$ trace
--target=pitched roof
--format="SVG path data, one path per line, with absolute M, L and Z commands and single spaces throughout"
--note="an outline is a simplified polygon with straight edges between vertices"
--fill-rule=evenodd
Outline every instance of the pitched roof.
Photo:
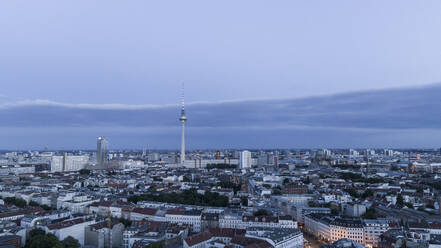
M 189 246 L 193 246 L 200 243 L 208 240 L 212 238 L 214 236 L 209 232 L 202 232 L 204 233 L 200 233 L 187 238 L 184 240 L 187 244 Z
M 217 237 L 228 237 L 232 238 L 236 236 L 244 236 L 246 232 L 246 230 L 245 229 L 241 229 L 223 228 L 209 228 L 208 231 L 209 232 L 214 236 Z
M 75 225 L 85 222 L 86 221 L 82 218 L 77 218 L 75 219 L 69 220 L 53 224 L 47 225 L 48 229 L 52 230 L 59 229 L 67 228 L 72 226 Z
M 132 211 L 132 212 L 145 215 L 154 215 L 156 214 L 158 210 L 153 208 L 134 208 Z

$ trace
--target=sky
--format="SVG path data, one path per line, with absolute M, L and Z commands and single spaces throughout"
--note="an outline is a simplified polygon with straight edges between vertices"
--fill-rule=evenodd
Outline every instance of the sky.
M 176 149 L 179 145 L 179 107 L 181 84 L 185 82 L 185 93 L 188 110 L 187 146 L 191 149 L 219 148 L 374 147 L 440 147 L 441 125 L 439 109 L 441 73 L 441 28 L 440 1 L 375 0 L 369 1 L 318 0 L 314 1 L 262 1 L 256 0 L 224 1 L 157 1 L 135 0 L 130 1 L 96 0 L 59 1 L 55 0 L 25 1 L 0 1 L 0 149 L 77 149 L 94 148 L 96 136 L 108 136 L 112 148 L 129 148 Z

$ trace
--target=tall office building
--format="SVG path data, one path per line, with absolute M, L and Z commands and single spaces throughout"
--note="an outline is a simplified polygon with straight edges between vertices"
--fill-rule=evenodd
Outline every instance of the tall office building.
M 107 150 L 108 142 L 106 138 L 102 137 L 98 137 L 97 142 L 97 150 L 96 154 L 97 166 L 104 168 L 105 165 L 107 161 Z
M 183 84 L 182 91 L 182 100 L 181 115 L 179 119 L 179 120 L 181 123 L 181 148 L 180 159 L 180 163 L 183 164 L 185 163 L 185 122 L 187 121 L 187 117 L 185 116 L 184 101 L 184 86 Z
M 239 164 L 240 168 L 244 169 L 247 168 L 251 168 L 252 162 L 251 156 L 251 152 L 250 152 L 246 150 L 240 153 L 240 157 Z

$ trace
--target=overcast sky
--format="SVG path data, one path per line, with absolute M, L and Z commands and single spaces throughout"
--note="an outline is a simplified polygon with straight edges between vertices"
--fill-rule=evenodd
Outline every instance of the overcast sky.
M 114 147 L 140 148 L 146 145 L 157 148 L 177 148 L 179 144 L 178 125 L 173 111 L 179 102 L 181 82 L 185 82 L 187 103 L 203 102 L 193 120 L 189 109 L 189 148 L 258 147 L 386 146 L 417 147 L 438 146 L 432 135 L 441 129 L 441 122 L 426 123 L 436 112 L 424 111 L 423 120 L 415 121 L 412 116 L 388 112 L 382 116 L 390 121 L 378 121 L 379 115 L 362 125 L 352 122 L 352 126 L 336 120 L 331 115 L 324 118 L 296 117 L 305 110 L 292 107 L 279 111 L 273 101 L 249 101 L 255 99 L 278 99 L 306 103 L 316 95 L 329 100 L 329 94 L 392 88 L 399 94 L 413 94 L 409 88 L 441 82 L 441 1 L 374 0 L 370 1 L 296 1 L 225 0 L 219 1 L 145 1 L 80 0 L 74 1 L 22 1 L 0 0 L 0 105 L 0 127 L 0 149 L 54 148 L 92 148 L 98 135 L 108 136 Z M 146 119 L 132 117 L 132 108 L 157 109 Z M 352 137 L 366 137 L 365 141 L 343 138 L 361 129 L 378 134 Z M 431 91 L 419 88 L 418 99 L 435 100 L 440 87 L 434 86 L 433 98 L 424 97 Z M 231 100 L 236 104 L 221 109 L 223 118 L 219 119 L 215 112 L 222 103 Z M 350 107 L 351 113 L 367 112 L 364 103 Z M 128 120 L 122 121 L 108 115 L 118 107 L 118 116 Z M 395 132 L 404 128 L 411 137 L 397 136 Z M 316 104 L 312 110 L 323 112 L 327 105 Z M 90 114 L 99 108 L 99 122 Z M 334 131 L 321 129 L 332 121 Z M 66 132 L 75 133 L 70 139 L 62 139 Z M 396 100 L 393 109 L 405 102 Z M 351 93 L 352 98 L 366 94 Z M 210 128 L 215 128 L 218 132 L 215 136 Z M 313 125 L 315 131 L 304 129 Z M 337 113 L 342 109 L 328 109 Z M 57 113 L 61 108 L 65 116 Z M 265 118 L 281 124 L 276 125 Z

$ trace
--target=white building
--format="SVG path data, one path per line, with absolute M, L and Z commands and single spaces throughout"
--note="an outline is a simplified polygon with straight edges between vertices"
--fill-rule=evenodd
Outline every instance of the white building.
M 364 220 L 364 245 L 368 246 L 369 247 L 378 247 L 378 243 L 380 239 L 380 235 L 389 230 L 389 224 L 387 220 L 385 219 L 376 219 L 374 220 Z
M 335 220 L 330 223 L 331 237 L 331 241 L 334 242 L 340 239 L 344 238 L 348 238 L 357 242 L 358 243 L 363 244 L 364 242 L 364 229 L 363 224 L 360 219 L 346 219 L 336 218 Z
M 240 168 L 244 169 L 249 168 L 251 168 L 252 165 L 251 152 L 245 150 L 240 153 L 240 158 L 239 162 Z
M 35 173 L 35 166 L 29 166 L 23 167 L 16 165 L 18 166 L 7 166 L 0 168 L 0 175 L 7 175 L 11 173 L 16 175 L 23 174 L 30 174 Z
M 331 213 L 331 209 L 330 208 L 312 207 L 298 207 L 300 208 L 296 208 L 296 218 L 298 222 L 303 223 L 304 223 L 304 217 L 309 214 L 314 213 L 326 214 L 330 214 Z
M 304 229 L 309 233 L 322 240 L 329 241 L 331 240 L 331 233 L 330 224 L 333 220 L 334 219 L 326 215 L 318 214 L 309 214 L 304 217 Z
M 303 235 L 298 229 L 280 228 L 265 228 L 253 227 L 247 229 L 246 233 L 246 237 L 248 237 L 265 240 L 275 248 L 303 248 Z
M 292 216 L 281 216 L 277 217 L 271 216 L 240 216 L 232 214 L 222 214 L 219 218 L 219 227 L 222 228 L 245 229 L 252 227 L 273 228 L 289 228 L 294 229 L 298 228 L 297 222 L 293 220 Z
M 34 227 L 41 224 L 44 220 L 54 220 L 69 217 L 71 213 L 68 211 L 54 211 L 49 214 L 43 215 L 28 215 L 22 218 L 20 222 L 20 226 L 22 227 L 29 228 Z
M 369 247 L 378 247 L 378 243 L 380 239 L 380 235 L 389 230 L 389 225 L 386 219 L 368 220 L 362 220 L 359 218 L 345 219 L 338 217 L 320 214 L 310 214 L 305 216 L 305 230 L 309 233 L 320 239 L 330 242 L 334 242 L 340 239 L 347 238 Z
M 61 222 L 53 224 L 48 225 L 44 227 L 46 233 L 51 233 L 55 235 L 59 240 L 62 240 L 69 236 L 71 236 L 79 241 L 82 247 L 85 243 L 85 227 L 96 222 L 92 219 L 90 220 L 82 218 L 75 218 L 77 219 L 68 220 Z
M 366 213 L 366 206 L 362 204 L 347 204 L 344 211 L 347 216 L 355 217 L 359 217 Z
M 201 219 L 202 211 L 200 210 L 187 210 L 183 208 L 179 208 L 175 209 L 172 209 L 167 211 L 165 215 L 166 221 L 171 223 L 182 224 L 186 224 L 190 226 L 192 231 L 195 232 L 200 232 L 201 230 Z
M 89 162 L 89 157 L 83 155 L 79 156 L 67 155 L 62 156 L 53 156 L 51 160 L 51 172 L 73 171 L 78 171 L 86 167 Z
M 58 200 L 56 205 L 60 207 L 59 208 L 67 209 L 71 211 L 73 212 L 71 213 L 86 213 L 87 209 L 86 207 L 95 202 L 99 202 L 101 200 L 93 198 L 87 195 L 75 195 L 77 196 L 73 196 L 71 200 L 64 200 L 62 201 Z M 61 203 L 60 204 L 60 205 L 57 204 Z

